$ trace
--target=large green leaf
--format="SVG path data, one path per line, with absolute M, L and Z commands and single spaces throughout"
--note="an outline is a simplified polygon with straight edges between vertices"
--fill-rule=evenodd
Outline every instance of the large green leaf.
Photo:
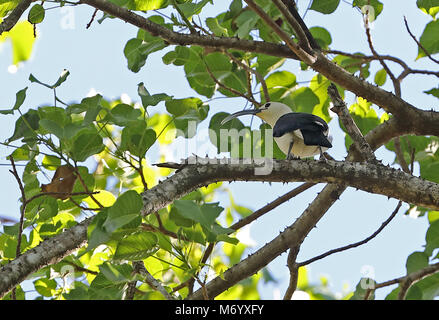
M 431 255 L 434 249 L 439 248 L 439 220 L 435 220 L 429 227 L 426 234 L 426 244 L 425 253 L 429 256 Z
M 41 23 L 44 19 L 45 15 L 45 11 L 42 5 L 38 4 L 35 4 L 30 10 L 28 14 L 28 21 L 33 24 L 36 24 Z
M 417 5 L 421 10 L 427 14 L 429 14 L 434 20 L 436 15 L 439 11 L 439 0 L 417 0 Z
M 123 152 L 125 150 L 141 158 L 143 158 L 148 150 L 153 145 L 156 140 L 156 134 L 154 130 L 147 127 L 146 123 L 143 119 L 141 120 L 131 121 L 128 126 L 124 127 L 122 131 L 121 142 L 120 148 Z
M 40 118 L 38 113 L 35 109 L 31 109 L 23 115 L 16 121 L 13 135 L 7 140 L 7 144 L 18 139 L 24 138 L 24 140 L 36 137 L 36 131 L 39 127 L 39 122 Z
M 6 39 L 10 39 L 12 44 L 12 58 L 13 56 L 12 64 L 16 65 L 21 62 L 28 60 L 30 58 L 35 40 L 33 28 L 33 25 L 26 21 L 20 21 L 8 32 L 4 32 L 0 37 L 0 43 Z M 0 5 L 0 13 L 2 9 Z
M 324 14 L 329 14 L 335 11 L 337 8 L 340 2 L 340 0 L 313 0 L 310 9 L 313 10 L 320 12 Z
M 352 5 L 357 7 L 361 9 L 364 15 L 366 12 L 366 7 L 364 6 L 370 6 L 373 8 L 373 12 L 369 12 L 369 20 L 370 22 L 376 19 L 383 9 L 383 5 L 380 1 L 376 0 L 354 0 Z
M 295 75 L 288 71 L 278 71 L 269 75 L 266 80 L 266 83 L 268 90 L 270 96 L 273 101 L 278 101 L 284 98 L 293 91 L 297 84 Z
M 427 24 L 419 40 L 422 47 L 426 50 L 428 54 L 432 55 L 439 52 L 439 37 L 437 36 L 439 33 L 439 20 L 431 22 Z M 428 56 L 420 46 L 418 49 L 418 56 L 415 58 L 417 59 Z
M 428 262 L 429 258 L 427 254 L 423 252 L 413 252 L 407 259 L 406 265 L 407 273 L 408 274 L 412 273 L 428 266 Z
M 106 232 L 111 233 L 117 229 L 127 224 L 139 216 L 143 204 L 141 196 L 137 192 L 130 190 L 119 196 L 113 206 L 108 209 L 108 214 L 106 219 L 102 226 Z
M 158 245 L 157 247 L 158 240 L 157 236 L 153 233 L 149 232 L 142 232 L 129 235 L 125 237 L 118 243 L 116 251 L 113 258 L 117 260 L 133 260 L 133 261 L 146 259 L 148 257 L 153 254 L 158 250 Z
M 25 87 L 24 89 L 19 90 L 16 94 L 16 100 L 14 106 L 10 109 L 4 110 L 0 110 L 0 114 L 4 114 L 5 115 L 9 114 L 13 114 L 15 110 L 19 109 L 21 105 L 22 105 L 24 101 L 26 96 L 26 92 L 28 88 L 29 87 Z

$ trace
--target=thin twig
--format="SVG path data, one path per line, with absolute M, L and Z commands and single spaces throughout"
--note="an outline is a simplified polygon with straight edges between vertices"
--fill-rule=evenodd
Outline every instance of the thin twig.
M 306 51 L 310 53 L 312 52 L 312 49 L 307 37 L 304 31 L 298 22 L 286 6 L 281 0 L 273 0 L 272 2 L 274 3 L 282 14 L 293 29 L 297 37 L 300 47 L 301 47 Z
M 269 15 L 252 0 L 244 0 L 251 9 L 260 16 L 261 19 L 280 37 L 291 50 L 294 53 L 305 63 L 309 65 L 313 65 L 316 61 L 316 57 L 305 51 L 297 44 L 291 40 L 290 36 L 273 21 Z
M 251 95 L 248 96 L 233 88 L 227 86 L 220 82 L 215 76 L 212 72 L 204 58 L 202 58 L 204 62 L 206 69 L 211 79 L 219 86 L 224 89 L 229 91 L 235 95 L 238 96 L 240 96 L 251 102 L 254 105 L 259 107 L 261 104 L 252 98 Z
M 86 26 L 86 29 L 89 29 L 94 20 L 96 15 L 98 11 L 98 9 L 95 9 L 90 20 Z
M 432 275 L 439 272 L 439 263 L 435 263 L 437 264 L 430 265 L 424 268 L 409 274 L 409 275 L 404 276 L 383 282 L 375 285 L 373 289 L 368 289 L 366 293 L 368 295 L 373 291 L 377 289 L 397 284 L 401 286 L 400 290 L 398 294 L 398 299 L 401 300 L 405 299 L 408 289 L 415 283 L 423 279 L 428 276 Z
M 266 213 L 272 210 L 278 206 L 294 197 L 315 185 L 315 183 L 311 183 L 307 182 L 309 183 L 304 183 L 283 195 L 271 202 L 259 209 L 255 211 L 247 217 L 243 218 L 231 226 L 229 227 L 234 230 L 237 230 L 249 224 L 257 219 Z
M 20 216 L 18 233 L 17 237 L 16 258 L 18 258 L 21 254 L 21 247 L 22 235 L 23 231 L 24 217 L 26 206 L 26 197 L 24 187 L 16 169 L 15 162 L 12 156 L 10 156 L 10 160 L 12 168 L 12 170 L 8 170 L 12 173 L 16 180 L 19 186 L 20 191 L 22 196 L 22 204 L 20 212 Z M 15 287 L 14 287 L 11 292 L 11 298 L 12 300 L 16 300 L 16 292 Z
M 369 24 L 369 13 L 370 12 L 366 11 L 365 16 L 366 16 L 365 21 L 365 27 L 368 45 L 373 55 L 377 57 L 384 70 L 385 70 L 391 79 L 394 87 L 395 93 L 398 97 L 401 97 L 401 89 L 400 82 L 399 78 L 396 78 L 392 71 L 390 69 L 387 65 L 384 60 L 380 58 L 380 56 L 375 49 L 373 45 Z
M 256 70 L 250 67 L 249 66 L 238 59 L 232 54 L 226 50 L 222 51 L 231 59 L 242 68 L 249 72 L 254 74 L 260 83 L 264 94 L 265 101 L 268 102 L 270 101 L 270 98 L 267 86 L 265 80 L 260 73 Z
M 302 262 L 298 263 L 298 267 L 308 265 L 318 260 L 320 260 L 326 257 L 335 253 L 341 252 L 349 249 L 357 247 L 366 243 L 378 235 L 392 220 L 395 217 L 399 210 L 402 204 L 402 201 L 399 201 L 398 204 L 395 209 L 386 221 L 384 221 L 380 227 L 371 235 L 364 239 L 358 242 L 334 249 L 328 251 L 322 254 Z

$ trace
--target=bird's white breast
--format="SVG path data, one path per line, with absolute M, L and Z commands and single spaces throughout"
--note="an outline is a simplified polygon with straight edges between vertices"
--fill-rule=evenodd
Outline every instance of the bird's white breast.
M 293 139 L 294 141 L 293 147 L 291 151 L 293 156 L 303 158 L 307 157 L 311 157 L 315 155 L 320 154 L 319 146 L 309 146 L 305 145 L 301 135 L 300 130 L 295 130 L 300 132 L 300 137 L 296 132 L 292 133 L 287 133 L 280 137 L 275 137 L 274 139 L 280 149 L 283 153 L 287 155 L 290 144 Z M 325 151 L 329 148 L 323 147 L 322 148 L 323 151 Z

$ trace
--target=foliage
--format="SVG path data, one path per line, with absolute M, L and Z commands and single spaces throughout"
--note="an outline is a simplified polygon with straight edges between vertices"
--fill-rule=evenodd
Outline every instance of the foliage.
M 79 97 L 76 103 L 65 103 L 55 90 L 61 86 L 69 87 L 69 71 L 65 70 L 50 85 L 31 74 L 25 88 L 17 92 L 15 104 L 0 111 L 3 116 L 18 115 L 14 131 L 4 144 L 16 147 L 8 158 L 25 165 L 21 179 L 23 186 L 22 206 L 24 217 L 22 235 L 20 223 L 4 227 L 0 237 L 0 264 L 5 265 L 17 257 L 18 233 L 21 237 L 20 252 L 24 253 L 49 238 L 75 225 L 85 217 L 94 216 L 87 232 L 88 244 L 55 264 L 43 268 L 30 277 L 39 298 L 62 299 L 121 299 L 132 282 L 138 282 L 135 299 L 164 299 L 134 269 L 134 261 L 143 261 L 148 271 L 176 298 L 183 299 L 189 295 L 188 286 L 180 286 L 193 280 L 202 287 L 214 275 L 219 275 L 246 256 L 247 246 L 237 239 L 233 223 L 253 211 L 232 201 L 227 207 L 215 201 L 215 196 L 228 190 L 219 183 L 199 188 L 154 214 L 142 215 L 142 192 L 153 187 L 170 175 L 170 170 L 154 167 L 151 160 L 162 159 L 161 148 L 180 136 L 188 140 L 196 134 L 196 127 L 204 121 L 215 134 L 209 139 L 219 152 L 231 152 L 233 156 L 243 157 L 245 138 L 260 151 L 269 137 L 259 134 L 266 126 L 253 130 L 237 119 L 221 126 L 221 122 L 228 114 L 224 112 L 212 113 L 207 102 L 214 96 L 252 98 L 263 102 L 267 101 L 259 78 L 246 70 L 251 68 L 264 79 L 271 101 L 279 101 L 294 107 L 292 111 L 314 113 L 329 122 L 333 119 L 327 89 L 330 81 L 320 74 L 315 75 L 308 85 L 299 84 L 298 76 L 283 68 L 285 58 L 232 49 L 216 51 L 194 45 L 171 45 L 158 36 L 139 29 L 135 38 L 127 39 L 120 59 L 125 59 L 129 70 L 136 73 L 145 68 L 149 54 L 160 54 L 164 64 L 183 70 L 193 95 L 186 97 L 174 97 L 171 92 L 150 93 L 143 83 L 138 84 L 138 102 L 132 103 L 107 99 L 98 94 L 87 97 Z M 174 31 L 185 31 L 189 26 L 212 36 L 281 43 L 280 37 L 240 0 L 231 1 L 228 10 L 206 18 L 204 11 L 213 1 L 161 1 L 111 0 L 115 4 L 136 12 L 147 11 L 149 21 Z M 439 183 L 439 141 L 437 137 L 408 135 L 401 138 L 401 151 L 406 163 L 417 162 L 422 178 Z M 14 65 L 29 59 L 35 39 L 34 30 L 35 24 L 43 23 L 48 4 L 33 4 L 28 13 L 28 21 L 17 23 L 13 29 L 0 35 L 0 42 L 11 39 Z M 436 259 L 439 246 L 439 216 L 437 212 L 422 208 L 416 208 L 430 219 L 424 251 L 415 252 L 407 258 L 407 275 L 427 266 Z M 382 87 L 390 77 L 384 68 L 372 69 L 370 60 L 361 59 L 365 54 L 357 52 L 356 57 L 339 54 L 332 60 L 349 72 Z M 367 133 L 391 117 L 360 96 L 348 109 L 363 135 Z M 218 296 L 223 299 L 259 299 L 258 286 L 264 281 L 276 281 L 266 268 Z M 330 299 L 341 298 L 330 292 L 325 278 L 318 284 L 310 284 L 304 268 L 300 268 L 298 289 L 305 292 L 313 299 Z M 436 274 L 425 278 L 412 286 L 406 299 L 431 299 L 439 295 L 439 282 Z M 438 33 L 439 21 L 427 22 L 419 42 L 432 55 L 439 52 Z M 54 102 L 23 110 L 27 96 L 36 86 L 41 86 L 54 93 Z M 257 4 L 288 34 L 295 34 L 271 0 L 257 0 Z M 330 49 L 333 35 L 323 26 L 309 28 L 323 50 Z M 340 5 L 340 1 L 315 1 L 309 9 L 324 14 L 331 14 Z M 225 147 L 217 139 L 221 129 L 248 130 L 237 140 L 231 137 Z M 434 19 L 439 9 L 437 1 L 418 1 L 418 8 Z M 369 3 L 375 9 L 375 19 L 386 7 L 379 1 L 355 1 L 351 5 L 360 8 Z M 19 2 L 0 0 L 0 18 L 6 18 Z M 66 165 L 74 176 L 69 187 L 58 169 Z M 360 284 L 355 291 L 347 294 L 343 298 L 363 298 L 366 293 Z M 151 106 L 164 105 L 167 112 L 153 114 Z M 423 88 L 427 94 L 439 97 L 438 88 Z M 214 244 L 216 253 L 204 260 L 208 247 Z M 42 183 L 44 175 L 54 177 L 48 187 Z M 353 142 L 350 136 L 345 134 L 345 144 L 347 151 Z M 20 286 L 14 291 L 17 299 L 25 298 Z M 282 159 L 286 156 L 275 146 L 274 157 Z M 427 53 L 420 48 L 416 59 L 426 59 Z M 396 151 L 393 140 L 384 146 L 391 152 Z M 397 298 L 396 288 L 387 298 Z M 197 26 L 198 15 L 205 26 Z M 55 1 L 61 8 L 65 1 Z M 172 12 L 171 16 L 156 14 Z M 395 165 L 400 162 L 395 153 Z

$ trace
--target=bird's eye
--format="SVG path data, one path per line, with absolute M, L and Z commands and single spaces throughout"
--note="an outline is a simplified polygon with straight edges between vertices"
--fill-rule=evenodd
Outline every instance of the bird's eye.
M 271 104 L 272 103 L 267 103 L 263 106 L 267 109 L 268 109 Z

